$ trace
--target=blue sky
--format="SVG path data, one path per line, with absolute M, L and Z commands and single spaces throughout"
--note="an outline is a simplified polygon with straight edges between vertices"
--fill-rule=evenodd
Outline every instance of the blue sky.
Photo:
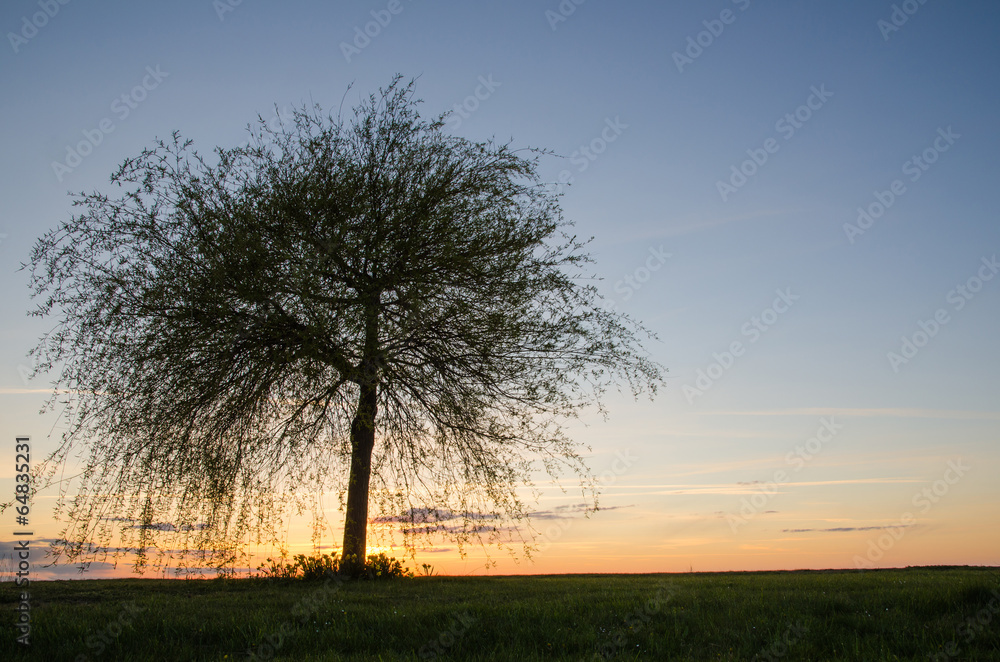
M 997 448 L 1000 282 L 989 265 L 1000 250 L 996 193 L 1000 132 L 997 127 L 1000 8 L 989 2 L 630 2 L 363 2 L 330 4 L 317 2 L 48 3 L 51 17 L 37 18 L 48 4 L 16 0 L 0 8 L 3 154 L 0 158 L 3 334 L 0 355 L 0 409 L 5 439 L 27 432 L 44 453 L 55 417 L 37 415 L 46 381 L 24 382 L 25 354 L 47 323 L 28 318 L 27 273 L 18 271 L 36 237 L 72 213 L 66 192 L 99 189 L 122 160 L 177 129 L 204 151 L 244 141 L 246 123 L 305 102 L 336 109 L 350 84 L 346 105 L 388 83 L 396 72 L 415 78 L 428 116 L 464 105 L 455 133 L 550 149 L 564 157 L 544 160 L 542 173 L 555 182 L 565 170 L 574 178 L 561 201 L 591 246 L 609 300 L 659 334 L 649 351 L 671 370 L 667 388 L 653 401 L 612 397 L 609 419 L 573 429 L 592 448 L 591 467 L 600 475 L 625 450 L 641 459 L 607 483 L 602 503 L 615 508 L 572 523 L 530 566 L 509 566 L 511 571 L 623 569 L 654 570 L 849 566 L 910 510 L 920 517 L 877 563 L 997 563 L 998 536 L 981 526 L 998 515 Z M 844 427 L 767 499 L 767 506 L 734 531 L 726 519 L 778 471 L 796 468 L 785 457 L 831 417 Z M 926 514 L 913 501 L 959 458 L 971 467 Z M 863 233 L 844 231 L 865 208 L 888 207 Z M 537 506 L 542 512 L 573 502 L 556 491 Z M 479 558 L 439 561 L 456 571 L 474 571 Z M 83 140 L 97 144 L 76 165 L 66 158 Z M 887 355 L 903 355 L 904 337 L 922 345 L 905 364 Z M 0 463 L 0 489 L 12 484 L 12 457 Z M 718 376 L 699 389 L 699 372 Z M 928 324 L 941 309 L 948 322 Z

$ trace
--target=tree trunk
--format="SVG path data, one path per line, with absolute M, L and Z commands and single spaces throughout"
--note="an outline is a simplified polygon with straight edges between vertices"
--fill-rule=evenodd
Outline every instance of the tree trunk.
M 375 439 L 375 420 L 377 409 L 377 384 L 365 384 L 361 386 L 357 410 L 351 426 L 351 442 L 352 450 L 341 565 L 341 572 L 356 577 L 363 571 L 366 558 L 366 544 L 371 466 L 371 460 Z

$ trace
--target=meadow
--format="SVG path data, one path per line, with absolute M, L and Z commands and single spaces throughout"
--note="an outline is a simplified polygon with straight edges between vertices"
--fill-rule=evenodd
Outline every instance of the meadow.
M 177 580 L 135 579 L 39 582 L 31 585 L 31 647 L 17 644 L 14 623 L 19 590 L 9 583 L 0 585 L 0 659 L 91 662 L 101 660 L 385 660 L 1000 660 L 1000 568 L 937 567 L 863 571 L 824 571 L 466 577 L 423 577 L 377 581 L 238 579 Z

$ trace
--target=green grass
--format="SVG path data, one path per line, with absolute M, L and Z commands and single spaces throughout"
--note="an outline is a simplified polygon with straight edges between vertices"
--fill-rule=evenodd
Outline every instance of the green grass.
M 17 644 L 14 626 L 17 590 L 9 582 L 0 586 L 0 660 L 235 660 L 258 659 L 287 660 L 540 660 L 544 659 L 693 660 L 1000 660 L 1000 568 L 913 568 L 904 570 L 646 575 L 580 575 L 501 577 L 428 577 L 380 582 L 324 583 L 252 580 L 108 580 L 41 582 L 31 585 L 31 649 Z

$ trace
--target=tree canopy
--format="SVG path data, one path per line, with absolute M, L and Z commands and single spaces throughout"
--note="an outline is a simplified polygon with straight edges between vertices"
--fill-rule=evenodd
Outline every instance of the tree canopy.
M 67 522 L 60 551 L 76 562 L 102 558 L 114 536 L 138 555 L 137 570 L 151 558 L 170 559 L 158 535 L 170 532 L 203 563 L 233 564 L 250 543 L 280 541 L 285 516 L 306 507 L 321 519 L 316 494 L 336 491 L 345 510 L 343 553 L 349 570 L 364 561 L 370 500 L 386 520 L 403 522 L 406 541 L 442 532 L 462 544 L 531 541 L 528 505 L 521 495 L 539 464 L 554 478 L 573 473 L 586 493 L 597 499 L 593 478 L 563 425 L 584 406 L 597 405 L 612 384 L 654 393 L 663 371 L 641 348 L 642 325 L 603 306 L 581 242 L 563 218 L 557 196 L 538 174 L 540 152 L 448 135 L 444 116 L 422 119 L 413 86 L 396 77 L 390 86 L 364 99 L 347 115 L 304 106 L 280 126 L 252 125 L 250 144 L 202 156 L 177 133 L 125 161 L 110 181 L 121 194 L 79 193 L 73 203 L 82 210 L 40 238 L 31 252 L 31 282 L 39 316 L 55 318 L 54 327 L 35 348 L 41 370 L 55 373 L 53 404 L 66 399 L 69 427 L 44 469 L 49 475 L 77 454 L 85 460 L 77 489 L 60 502 Z

